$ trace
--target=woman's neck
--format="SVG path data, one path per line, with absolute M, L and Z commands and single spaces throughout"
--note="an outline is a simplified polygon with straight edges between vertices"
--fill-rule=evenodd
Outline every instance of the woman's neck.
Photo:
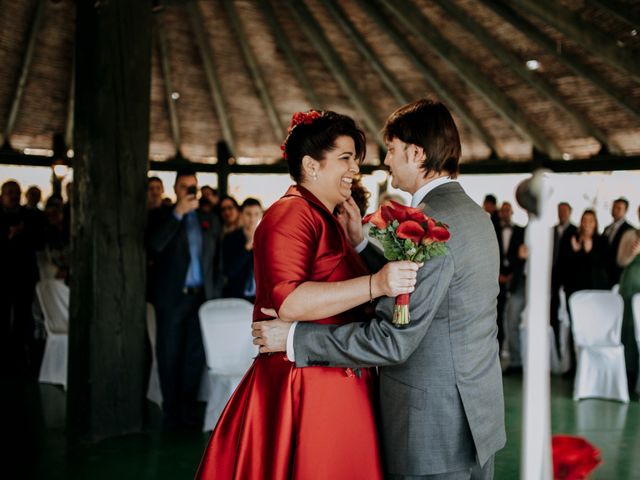
M 322 193 L 315 182 L 303 181 L 298 184 L 303 187 L 312 193 L 330 212 L 333 212 L 337 205 L 333 202 L 328 201 L 327 199 L 323 198 Z

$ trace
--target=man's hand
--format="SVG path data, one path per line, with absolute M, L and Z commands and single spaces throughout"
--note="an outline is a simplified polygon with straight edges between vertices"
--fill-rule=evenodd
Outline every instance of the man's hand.
M 185 215 L 198 208 L 199 204 L 198 200 L 196 195 L 191 194 L 187 194 L 178 198 L 175 208 L 175 212 L 179 215 Z
M 288 334 L 292 324 L 291 322 L 287 322 L 279 319 L 275 311 L 271 309 L 261 309 L 262 312 L 275 318 L 272 320 L 256 322 L 252 324 L 253 345 L 260 345 L 259 353 L 286 352 L 286 345 Z
M 338 206 L 338 220 L 344 229 L 350 243 L 354 247 L 361 243 L 364 239 L 362 224 L 362 218 L 358 207 L 352 197 L 350 197 Z

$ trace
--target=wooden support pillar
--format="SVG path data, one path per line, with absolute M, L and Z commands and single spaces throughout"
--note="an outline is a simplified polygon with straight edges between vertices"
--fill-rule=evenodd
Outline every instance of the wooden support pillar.
M 228 194 L 228 179 L 230 172 L 230 165 L 229 161 L 231 157 L 231 153 L 228 146 L 224 140 L 217 142 L 217 159 L 218 189 L 220 198 Z
M 76 101 L 75 105 L 73 221 L 67 414 L 67 429 L 71 443 L 91 441 L 141 430 L 145 400 L 145 349 L 146 335 L 144 226 L 146 219 L 146 181 L 148 162 L 152 23 L 151 1 L 110 0 L 106 1 L 82 0 L 76 2 Z

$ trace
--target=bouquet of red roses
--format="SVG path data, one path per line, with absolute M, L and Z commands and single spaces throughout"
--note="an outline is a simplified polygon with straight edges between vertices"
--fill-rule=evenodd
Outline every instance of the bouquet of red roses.
M 421 263 L 433 257 L 445 255 L 448 251 L 446 243 L 450 238 L 448 226 L 424 214 L 422 210 L 402 205 L 391 200 L 390 203 L 382 206 L 375 212 L 364 217 L 362 222 L 373 224 L 368 235 L 379 240 L 383 246 L 385 258 L 390 261 L 405 260 Z M 403 294 L 396 297 L 393 319 L 393 325 L 404 328 L 409 322 L 409 294 Z

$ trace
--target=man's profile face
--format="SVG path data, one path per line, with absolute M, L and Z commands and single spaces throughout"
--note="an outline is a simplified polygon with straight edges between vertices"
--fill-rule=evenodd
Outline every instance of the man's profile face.
M 398 188 L 404 191 L 411 192 L 411 188 L 415 184 L 417 171 L 411 168 L 407 152 L 409 145 L 394 137 L 392 140 L 386 142 L 387 149 L 387 153 L 385 157 L 384 164 L 389 167 L 391 178 L 391 183 L 394 188 Z

